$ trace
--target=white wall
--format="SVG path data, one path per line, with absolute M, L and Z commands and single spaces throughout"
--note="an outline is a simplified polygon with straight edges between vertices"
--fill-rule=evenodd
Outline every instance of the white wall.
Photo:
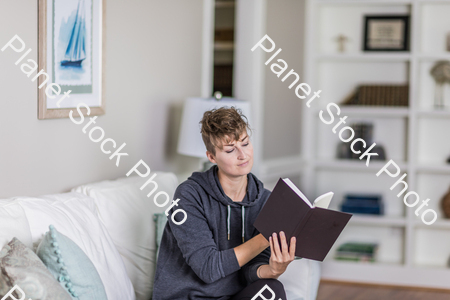
M 260 48 L 252 52 L 251 49 L 265 34 L 265 18 L 266 0 L 236 0 L 236 6 L 235 39 L 233 77 L 233 93 L 236 98 L 250 102 L 252 111 L 250 125 L 252 132 L 250 138 L 253 144 L 254 153 L 252 173 L 260 177 L 260 172 L 263 148 L 262 143 L 265 137 L 262 124 L 264 121 L 262 116 L 264 89 L 264 52 Z
M 300 122 L 301 110 L 305 105 L 304 101 L 295 96 L 295 88 L 300 82 L 304 82 L 303 75 L 303 42 L 304 20 L 304 0 L 267 0 L 267 9 L 266 32 L 275 43 L 276 47 L 274 51 L 266 54 L 266 60 L 270 58 L 280 47 L 282 50 L 276 58 L 265 67 L 264 113 L 264 118 L 263 159 L 273 159 L 288 156 L 300 155 Z M 283 59 L 288 65 L 288 69 L 278 78 L 270 69 L 271 64 L 276 62 L 277 59 Z M 290 89 L 288 87 L 293 81 L 293 76 L 289 77 L 284 83 L 280 81 L 292 68 L 300 75 L 300 79 L 296 85 Z
M 107 137 L 111 137 L 118 143 L 126 142 L 125 152 L 130 156 L 122 158 L 119 167 L 100 151 L 99 145 L 92 142 L 81 130 L 81 126 L 76 125 L 68 119 L 37 120 L 37 84 L 24 75 L 14 62 L 21 56 L 8 49 L 0 53 L 0 84 L 2 108 L 0 114 L 0 198 L 22 195 L 33 196 L 67 191 L 79 184 L 124 176 L 139 159 L 144 159 L 153 170 L 170 170 L 179 173 L 191 173 L 197 166 L 198 159 L 184 157 L 176 154 L 176 144 L 182 101 L 186 96 L 200 96 L 201 75 L 202 0 L 179 1 L 175 0 L 125 1 L 107 1 L 106 56 L 106 114 L 97 118 L 97 124 L 105 130 Z M 15 34 L 19 35 L 32 50 L 29 58 L 37 61 L 38 1 L 26 0 L 17 1 L 0 0 L 0 47 L 6 44 Z

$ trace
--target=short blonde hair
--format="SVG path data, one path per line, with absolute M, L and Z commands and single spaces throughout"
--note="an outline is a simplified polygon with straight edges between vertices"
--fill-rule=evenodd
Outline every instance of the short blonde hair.
M 241 135 L 245 133 L 251 132 L 247 117 L 242 113 L 241 109 L 237 109 L 233 106 L 229 108 L 223 107 L 205 112 L 201 121 L 200 120 L 202 138 L 207 150 L 215 156 L 216 154 L 215 147 L 223 149 L 224 142 L 227 143 L 234 141 L 238 141 Z

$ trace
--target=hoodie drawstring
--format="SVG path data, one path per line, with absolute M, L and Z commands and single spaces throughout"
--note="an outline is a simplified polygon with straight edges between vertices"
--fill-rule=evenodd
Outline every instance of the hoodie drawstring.
M 244 239 L 245 233 L 245 208 L 246 207 L 242 206 L 242 240 L 243 244 L 245 241 L 245 237 Z
M 230 216 L 231 218 L 230 213 L 230 205 L 227 206 L 228 211 L 227 222 L 227 226 L 228 240 L 230 240 Z
M 243 206 L 241 206 L 242 218 L 242 241 L 244 244 L 245 240 L 245 207 Z M 227 228 L 228 240 L 230 240 L 230 226 L 231 210 L 230 205 L 227 205 Z

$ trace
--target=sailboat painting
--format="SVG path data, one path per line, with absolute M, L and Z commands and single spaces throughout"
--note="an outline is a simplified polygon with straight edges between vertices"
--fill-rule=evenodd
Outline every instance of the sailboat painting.
M 86 88 L 78 89 L 78 93 L 87 93 L 92 92 L 92 47 L 91 43 L 92 13 L 92 0 L 54 0 L 54 59 L 53 63 L 54 75 L 54 82 L 60 85 L 82 86 Z
M 56 118 L 68 118 L 72 113 L 76 116 L 80 115 L 79 111 L 73 112 L 73 108 L 76 108 L 83 104 L 82 110 L 90 109 L 90 115 L 100 115 L 105 113 L 104 73 L 105 59 L 104 53 L 105 45 L 105 4 L 107 0 L 39 0 L 39 69 L 45 69 L 49 78 L 46 89 L 39 89 L 39 119 Z M 50 82 L 58 87 L 47 88 Z

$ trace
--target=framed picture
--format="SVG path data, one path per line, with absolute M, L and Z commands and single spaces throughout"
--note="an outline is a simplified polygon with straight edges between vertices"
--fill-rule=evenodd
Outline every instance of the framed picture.
M 363 50 L 366 51 L 409 51 L 409 15 L 384 15 L 386 16 L 375 15 L 369 16 L 369 15 L 365 17 L 364 39 Z
M 105 0 L 39 0 L 39 51 L 38 55 L 40 72 L 46 72 L 38 77 L 38 119 L 67 118 L 72 110 L 74 118 L 79 116 L 77 105 L 84 116 L 89 110 L 89 115 L 101 115 L 105 113 L 104 81 L 105 55 L 104 56 L 105 38 Z

